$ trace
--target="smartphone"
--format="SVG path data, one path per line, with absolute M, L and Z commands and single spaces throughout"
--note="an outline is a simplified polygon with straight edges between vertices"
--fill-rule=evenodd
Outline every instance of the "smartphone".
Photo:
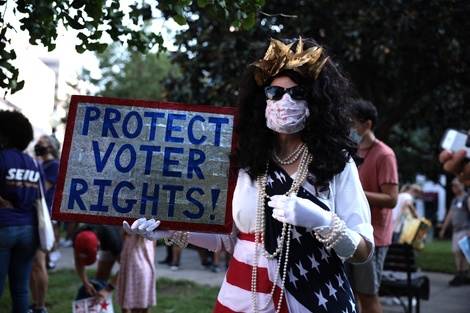
M 453 129 L 447 129 L 441 141 L 440 145 L 442 149 L 451 151 L 453 153 L 460 149 L 464 148 L 467 151 L 466 156 L 467 159 L 470 159 L 470 140 L 468 134 L 462 131 L 457 130 Z

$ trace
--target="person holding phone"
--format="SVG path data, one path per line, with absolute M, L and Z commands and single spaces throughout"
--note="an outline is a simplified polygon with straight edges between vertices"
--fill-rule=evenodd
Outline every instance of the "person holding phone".
M 444 150 L 439 154 L 439 160 L 443 165 L 444 170 L 448 172 L 456 175 L 457 179 L 468 187 L 470 187 L 470 161 L 469 163 L 470 156 L 468 152 L 470 147 L 470 130 L 469 130 L 465 144 L 465 146 L 459 147 L 461 148 L 456 147 L 455 152 L 443 146 Z

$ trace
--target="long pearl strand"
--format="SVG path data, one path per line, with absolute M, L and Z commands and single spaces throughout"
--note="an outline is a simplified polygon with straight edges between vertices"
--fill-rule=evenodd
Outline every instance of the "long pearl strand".
M 257 178 L 257 183 L 259 190 L 258 203 L 256 215 L 255 234 L 255 247 L 252 274 L 251 287 L 253 308 L 255 313 L 265 310 L 268 306 L 273 297 L 277 284 L 281 275 L 281 267 L 283 256 L 284 246 L 286 246 L 284 260 L 284 266 L 282 270 L 281 289 L 279 300 L 276 312 L 279 313 L 284 295 L 284 289 L 287 276 L 287 270 L 289 255 L 291 236 L 292 225 L 283 222 L 281 233 L 281 237 L 278 243 L 278 246 L 273 254 L 269 254 L 265 248 L 265 199 L 269 198 L 266 192 L 267 176 L 269 161 L 267 162 L 265 174 Z M 279 256 L 276 272 L 274 277 L 272 290 L 265 304 L 262 308 L 258 308 L 257 291 L 257 274 L 259 247 L 260 243 L 262 246 L 262 255 L 268 259 L 273 259 Z M 297 194 L 303 181 L 307 178 L 308 172 L 308 166 L 314 158 L 306 148 L 305 142 L 303 144 L 304 148 L 298 149 L 302 151 L 302 157 L 298 168 L 296 177 L 290 189 L 284 195 L 288 196 L 292 194 Z

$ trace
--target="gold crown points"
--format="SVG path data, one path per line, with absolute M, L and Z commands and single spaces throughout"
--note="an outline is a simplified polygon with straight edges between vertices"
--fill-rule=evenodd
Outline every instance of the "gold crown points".
M 280 41 L 272 38 L 270 40 L 271 42 L 267 50 L 263 59 L 256 61 L 250 64 L 258 67 L 254 74 L 256 82 L 259 86 L 264 85 L 268 78 L 276 75 L 283 70 L 292 70 L 310 79 L 316 79 L 329 57 L 320 60 L 322 49 L 323 48 L 318 46 L 310 48 L 304 51 L 302 39 L 300 36 L 295 53 L 290 49 L 294 43 L 286 45 Z

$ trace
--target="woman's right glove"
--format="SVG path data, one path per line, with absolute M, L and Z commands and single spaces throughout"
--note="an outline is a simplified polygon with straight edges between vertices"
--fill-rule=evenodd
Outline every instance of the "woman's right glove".
M 126 232 L 130 234 L 137 234 L 151 241 L 170 237 L 176 232 L 172 230 L 156 230 L 160 224 L 160 220 L 155 221 L 154 219 L 148 220 L 144 218 L 139 218 L 130 226 L 125 220 L 123 223 L 123 227 Z M 188 236 L 189 242 L 190 243 L 200 247 L 208 249 L 212 251 L 219 251 L 222 247 L 222 243 L 217 234 L 205 233 L 195 233 L 191 232 Z
M 160 220 L 150 219 L 149 221 L 145 218 L 140 218 L 133 222 L 132 226 L 129 225 L 127 221 L 123 221 L 123 227 L 125 231 L 129 234 L 137 234 L 151 241 L 169 237 L 174 233 L 174 231 L 168 230 L 156 230 L 160 224 Z

